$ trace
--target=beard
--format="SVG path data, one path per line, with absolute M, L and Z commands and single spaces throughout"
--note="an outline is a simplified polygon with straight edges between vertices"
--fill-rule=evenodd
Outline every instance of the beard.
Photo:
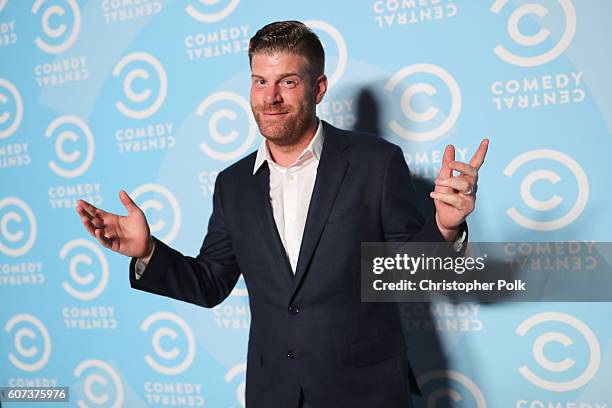
M 280 104 L 267 104 L 251 106 L 256 122 L 262 135 L 271 142 L 279 146 L 289 146 L 300 141 L 307 129 L 312 123 L 314 116 L 314 105 L 309 104 L 307 101 L 303 101 L 299 106 L 291 106 Z M 264 112 L 268 113 L 273 112 L 282 112 L 285 114 L 275 117 L 266 117 Z

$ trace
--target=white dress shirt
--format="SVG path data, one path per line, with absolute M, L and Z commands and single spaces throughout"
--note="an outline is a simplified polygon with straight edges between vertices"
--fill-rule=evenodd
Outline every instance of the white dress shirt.
M 254 175 L 264 162 L 268 163 L 270 174 L 269 180 L 270 188 L 270 200 L 276 227 L 290 263 L 293 273 L 295 273 L 309 206 L 316 178 L 317 170 L 320 159 L 324 138 L 323 128 L 320 119 L 315 135 L 309 144 L 298 157 L 295 162 L 287 167 L 279 166 L 272 158 L 265 138 L 258 149 L 253 170 Z M 137 280 L 141 277 L 146 265 L 138 259 L 135 266 L 135 273 Z M 461 248 L 465 235 L 465 230 L 461 237 L 455 240 L 454 247 L 458 252 Z
M 254 175 L 264 162 L 267 162 L 270 172 L 270 200 L 276 226 L 280 237 L 293 271 L 295 273 L 307 215 L 314 186 L 324 138 L 323 128 L 319 120 L 315 135 L 309 144 L 298 157 L 294 163 L 286 167 L 278 165 L 272 158 L 265 139 L 260 146 L 256 157 L 253 171 Z
M 298 157 L 295 162 L 287 167 L 279 166 L 272 158 L 265 138 L 258 149 L 253 170 L 253 175 L 267 161 L 270 173 L 269 181 L 270 189 L 270 200 L 274 218 L 277 229 L 293 272 L 295 273 L 303 234 L 311 197 L 313 191 L 324 139 L 322 123 L 318 121 L 317 129 L 313 138 L 309 144 Z M 141 277 L 146 267 L 145 263 L 138 259 L 135 265 L 135 274 L 137 280 Z

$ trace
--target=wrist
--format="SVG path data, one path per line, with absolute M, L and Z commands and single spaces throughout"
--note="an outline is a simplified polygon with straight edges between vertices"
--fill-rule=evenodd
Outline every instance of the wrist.
M 438 218 L 438 215 L 436 211 L 435 217 L 436 223 L 439 230 L 441 234 L 445 239 L 447 241 L 454 241 L 457 237 L 460 230 L 460 228 L 459 227 L 455 228 L 449 228 L 442 226 Z
M 144 255 L 140 257 L 139 256 L 140 261 L 146 264 L 148 263 L 152 256 L 155 249 L 155 240 L 150 234 L 147 241 L 147 249 Z

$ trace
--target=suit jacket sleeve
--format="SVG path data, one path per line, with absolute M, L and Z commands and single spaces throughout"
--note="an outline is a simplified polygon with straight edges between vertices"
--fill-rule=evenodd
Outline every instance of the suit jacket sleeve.
M 445 242 L 444 238 L 438 229 L 434 214 L 424 217 L 417 200 L 416 194 L 409 170 L 404 158 L 401 148 L 396 146 L 386 168 L 382 189 L 382 218 L 385 241 L 398 242 L 414 241 L 419 242 Z M 458 236 L 461 236 L 463 230 L 467 231 L 467 225 L 464 221 Z
M 156 248 L 140 280 L 135 277 L 135 266 L 136 258 L 132 258 L 130 265 L 130 283 L 133 288 L 150 292 L 206 307 L 212 307 L 218 304 L 228 296 L 238 280 L 240 273 L 236 260 L 231 239 L 226 228 L 225 217 L 222 201 L 222 193 L 221 174 L 217 177 L 213 198 L 213 210 L 209 221 L 208 230 L 199 253 L 196 257 L 186 256 L 156 238 Z

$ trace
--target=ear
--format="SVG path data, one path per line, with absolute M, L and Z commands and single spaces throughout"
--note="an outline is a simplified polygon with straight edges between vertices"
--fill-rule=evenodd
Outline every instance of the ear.
M 315 103 L 318 104 L 322 101 L 325 94 L 327 90 L 328 84 L 328 80 L 326 76 L 327 75 L 321 74 L 315 80 Z

